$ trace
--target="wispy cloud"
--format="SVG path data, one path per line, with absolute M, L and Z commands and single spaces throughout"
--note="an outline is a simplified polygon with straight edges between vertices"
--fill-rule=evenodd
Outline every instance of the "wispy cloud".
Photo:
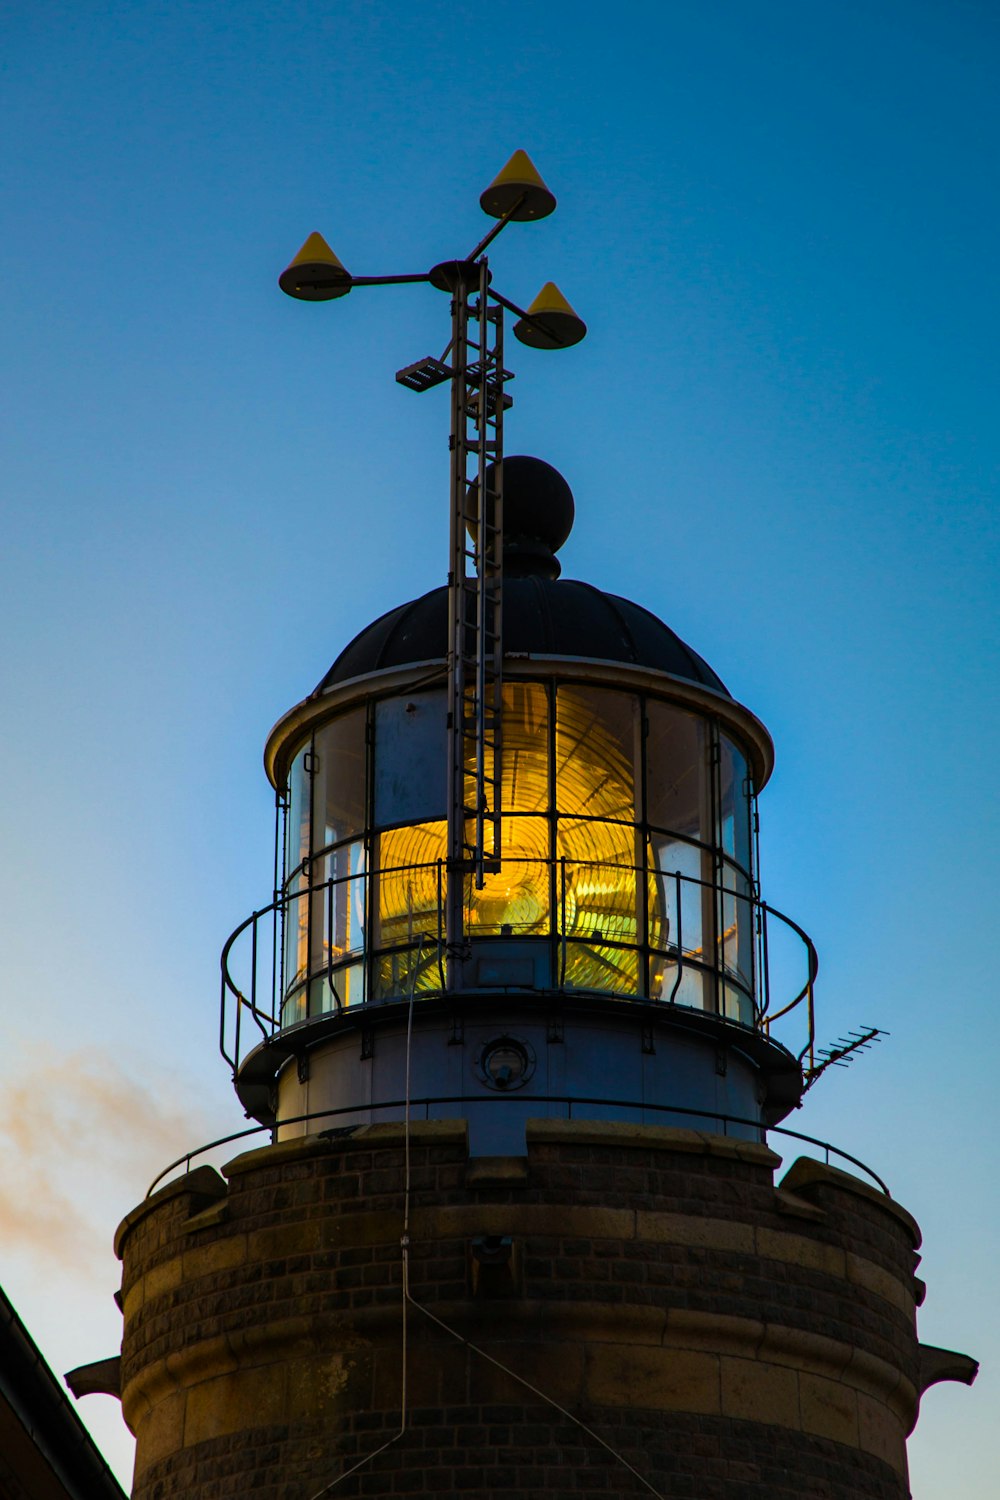
M 181 1152 L 214 1133 L 214 1127 L 197 1102 L 181 1089 L 148 1091 L 138 1080 L 139 1070 L 126 1072 L 117 1054 L 94 1047 L 54 1056 L 50 1049 L 35 1047 L 19 1055 L 17 1076 L 7 1078 L 0 1099 L 0 1148 L 4 1165 L 0 1174 L 0 1249 L 43 1256 L 69 1270 L 95 1264 L 107 1252 L 116 1217 L 141 1195 L 153 1174 Z

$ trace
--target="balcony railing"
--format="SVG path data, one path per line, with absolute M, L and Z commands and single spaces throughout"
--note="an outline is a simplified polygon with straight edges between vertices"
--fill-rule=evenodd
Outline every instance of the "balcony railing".
M 825 1140 L 782 1126 L 764 1125 L 758 1120 L 683 1106 L 649 1103 L 642 1107 L 668 1126 L 678 1117 L 684 1121 L 705 1119 L 713 1131 L 729 1137 L 731 1127 L 756 1129 L 762 1144 L 768 1144 L 771 1135 L 813 1147 L 817 1158 L 830 1167 L 833 1156 L 842 1170 L 859 1169 L 888 1199 L 892 1196 L 886 1183 L 873 1169 L 851 1153 Z M 147 1199 L 181 1169 L 180 1176 L 191 1174 L 196 1161 L 221 1148 L 266 1132 L 272 1144 L 278 1140 L 282 1131 L 304 1126 L 314 1128 L 317 1132 L 343 1130 L 355 1122 L 358 1106 L 350 1105 L 279 1118 L 272 1125 L 254 1125 L 225 1135 L 191 1149 L 175 1159 L 160 1171 L 146 1190 Z M 454 1095 L 425 1098 L 409 1106 L 408 1122 L 445 1118 L 439 1111 L 444 1107 L 488 1103 L 502 1103 L 503 1096 Z M 574 1106 L 586 1108 L 588 1104 L 634 1106 L 634 1102 L 561 1095 L 542 1095 L 533 1098 L 535 1105 L 559 1106 L 563 1119 L 572 1120 Z M 366 1106 L 374 1113 L 407 1109 L 406 1099 L 383 1101 Z M 347 1127 L 340 1123 L 346 1118 L 350 1122 Z
M 490 921 L 477 912 L 470 881 L 466 927 L 471 953 L 537 955 L 545 982 L 511 986 L 604 996 L 628 1003 L 707 1010 L 783 1043 L 809 1071 L 815 1066 L 814 986 L 819 962 L 813 942 L 797 923 L 749 891 L 650 865 L 600 865 L 563 859 L 505 862 L 544 868 L 553 919 L 518 924 Z M 376 875 L 351 873 L 286 892 L 244 920 L 228 938 L 221 955 L 220 1051 L 235 1073 L 248 1052 L 298 1020 L 413 998 L 420 1000 L 447 993 L 443 860 L 379 870 Z M 582 917 L 571 895 L 598 872 L 634 895 L 632 916 L 620 900 L 599 929 L 591 906 Z M 378 898 L 368 882 L 410 876 L 425 897 L 417 909 L 377 913 Z M 361 910 L 374 918 L 354 925 L 360 940 L 354 948 L 337 945 L 337 908 L 359 888 L 365 893 Z

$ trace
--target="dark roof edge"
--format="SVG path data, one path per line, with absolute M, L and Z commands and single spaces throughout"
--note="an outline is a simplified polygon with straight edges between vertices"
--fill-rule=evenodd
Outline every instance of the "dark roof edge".
M 74 1500 L 127 1500 L 127 1496 L 73 1406 L 71 1400 L 41 1354 L 5 1293 L 0 1287 L 0 1393 L 25 1428 L 57 1477 Z
M 692 680 L 729 694 L 725 684 L 709 662 L 648 607 L 579 579 L 546 580 L 532 575 L 512 580 L 532 599 L 532 607 L 545 624 L 533 646 L 544 650 L 556 647 L 554 600 L 561 596 L 568 601 L 581 595 L 592 600 L 599 613 L 593 617 L 614 620 L 624 652 L 613 656 L 623 662 L 671 671 L 663 662 L 661 647 L 665 645 L 678 662 L 671 675 L 689 675 Z M 447 638 L 446 585 L 440 585 L 379 615 L 346 644 L 312 692 L 314 698 L 356 675 L 409 664 L 398 649 L 412 627 L 416 629 L 412 660 L 425 660 L 443 649 Z M 580 658 L 604 657 L 594 638 L 592 649 L 581 649 Z M 515 626 L 513 634 L 517 640 L 525 634 Z M 658 644 L 651 653 L 646 649 L 654 638 Z M 687 673 L 680 667 L 681 662 L 687 663 Z
M 621 611 L 617 610 L 617 604 L 622 603 L 648 617 L 656 627 L 666 630 L 673 638 L 689 659 L 695 674 L 694 680 L 703 681 L 702 673 L 706 673 L 715 681 L 706 685 L 716 687 L 728 696 L 729 690 L 710 663 L 670 626 L 660 619 L 654 612 L 643 605 L 619 595 L 604 593 L 605 599 L 616 608 L 616 612 L 621 616 Z

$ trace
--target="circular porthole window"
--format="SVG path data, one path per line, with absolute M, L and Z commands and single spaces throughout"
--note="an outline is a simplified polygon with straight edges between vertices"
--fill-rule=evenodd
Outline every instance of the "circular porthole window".
M 481 1048 L 477 1058 L 477 1067 L 483 1082 L 489 1087 L 502 1091 L 511 1091 L 520 1088 L 532 1076 L 535 1065 L 535 1054 L 525 1041 L 506 1036 L 489 1041 Z

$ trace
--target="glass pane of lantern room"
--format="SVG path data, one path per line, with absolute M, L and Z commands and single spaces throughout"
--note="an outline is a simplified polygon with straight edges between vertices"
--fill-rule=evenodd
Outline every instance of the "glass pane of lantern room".
M 306 759 L 311 750 L 311 743 L 307 743 L 293 759 L 288 778 L 288 808 L 285 829 L 285 872 L 286 878 L 291 876 L 309 856 L 310 848 L 309 830 L 310 776 L 306 769 Z
M 356 709 L 340 716 L 317 731 L 314 744 L 312 799 L 313 850 L 317 853 L 333 844 L 362 833 L 365 825 L 366 788 L 365 709 Z
M 534 937 L 547 936 L 550 931 L 550 825 L 548 819 L 509 815 L 504 821 L 502 865 L 499 870 L 488 872 L 480 890 L 471 876 L 465 881 L 465 917 L 470 937 L 492 936 Z
M 503 686 L 502 808 L 507 812 L 542 813 L 549 811 L 551 803 L 549 791 L 548 696 L 544 686 L 536 683 L 507 681 Z M 492 765 L 487 763 L 487 773 L 492 776 Z
M 406 822 L 422 822 L 445 817 L 447 805 L 447 776 L 446 701 L 444 692 L 432 692 L 385 700 L 375 706 L 374 819 L 376 826 L 383 827 Z
M 705 722 L 694 715 L 659 701 L 649 700 L 647 704 L 648 735 L 646 745 L 646 821 L 654 827 L 707 843 L 713 842 L 707 772 L 707 739 Z
M 720 740 L 720 842 L 725 853 L 729 855 L 747 872 L 751 872 L 750 795 L 749 773 L 746 758 L 727 736 L 721 735 Z
M 546 813 L 551 805 L 549 781 L 548 696 L 545 686 L 537 683 L 507 681 L 503 683 L 502 756 L 502 808 L 504 813 Z M 475 774 L 475 744 L 470 738 L 466 748 L 465 771 L 468 778 Z M 494 776 L 492 744 L 488 742 L 485 746 L 485 774 L 489 782 Z
M 724 981 L 723 987 L 724 1003 L 722 1007 L 727 1015 L 746 1024 L 753 1023 L 753 922 L 752 892 L 749 878 L 728 861 L 722 861 L 720 868 L 718 935 L 720 968 Z
M 569 940 L 564 950 L 565 986 L 622 994 L 638 993 L 638 955 L 634 945 L 639 941 L 636 868 L 636 769 L 640 718 L 636 695 L 612 690 L 561 686 L 557 691 L 556 738 L 557 875 L 558 929 Z
M 700 847 L 685 840 L 653 835 L 650 842 L 649 919 L 649 940 L 652 950 L 650 987 L 651 997 L 701 1009 L 714 1009 L 712 979 L 707 971 L 715 956 L 705 948 L 706 914 L 711 918 L 711 903 L 714 893 L 710 883 L 711 865 L 709 856 Z
M 311 970 L 339 965 L 350 956 L 363 954 L 365 944 L 366 910 L 366 859 L 363 841 L 355 840 L 316 860 L 313 866 L 315 895 L 313 918 L 315 952 L 311 964 Z
M 422 938 L 436 941 L 441 929 L 442 915 L 440 905 L 446 844 L 446 825 L 442 820 L 395 829 L 382 834 L 379 840 L 377 930 L 374 944 L 379 950 L 399 945 L 419 944 Z
M 556 808 L 561 815 L 635 821 L 635 772 L 637 740 L 638 708 L 636 696 L 611 690 L 562 686 L 557 691 L 556 748 Z
M 559 931 L 568 940 L 564 948 L 565 970 L 563 981 L 567 987 L 633 995 L 639 992 L 639 958 L 636 946 L 639 933 L 637 901 L 638 890 L 632 830 L 623 824 L 595 823 L 582 824 L 584 830 L 604 837 L 603 849 L 593 858 L 575 858 L 565 854 L 561 843 L 558 875 Z
M 602 939 L 635 945 L 639 940 L 638 925 L 635 832 L 631 825 L 592 821 L 581 822 L 560 818 L 557 833 L 557 847 L 560 912 L 560 931 L 569 936 Z
M 585 944 L 570 942 L 565 945 L 562 978 L 561 982 L 566 989 L 576 989 L 620 996 L 637 996 L 639 992 L 639 953 L 635 950 L 592 941 Z
M 303 988 L 308 973 L 310 901 L 306 876 L 301 872 L 286 882 L 283 919 L 284 929 L 283 977 L 284 987 L 283 1025 L 304 1017 L 305 996 Z

